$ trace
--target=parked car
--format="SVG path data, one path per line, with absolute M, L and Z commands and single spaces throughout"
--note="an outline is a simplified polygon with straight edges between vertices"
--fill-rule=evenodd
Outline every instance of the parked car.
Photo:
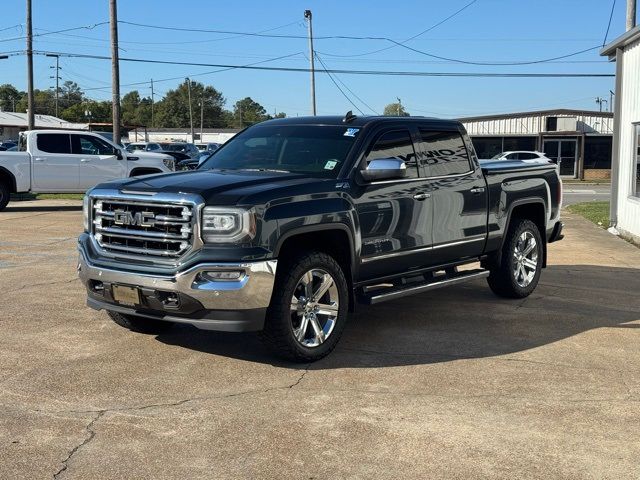
M 546 265 L 547 244 L 562 238 L 560 216 L 562 185 L 554 165 L 495 161 L 479 164 L 470 139 L 460 122 L 416 117 L 347 117 L 318 117 L 275 119 L 254 125 L 241 132 L 194 171 L 118 181 L 100 185 L 88 192 L 84 202 L 84 232 L 79 239 L 79 275 L 87 291 L 89 307 L 105 311 L 121 326 L 138 331 L 161 332 L 180 322 L 202 329 L 237 332 L 258 331 L 274 353 L 292 361 L 311 362 L 326 356 L 335 346 L 356 303 L 373 304 L 485 277 L 494 293 L 507 298 L 524 298 L 533 292 Z M 480 267 L 457 270 L 459 266 L 480 262 Z
M 535 161 L 552 162 L 545 154 L 540 152 L 534 151 L 507 151 L 498 154 L 491 158 L 491 160 L 512 160 L 531 161 Z
M 196 144 L 196 146 L 200 152 L 211 152 L 217 150 L 221 145 L 222 144 L 211 142 L 207 143 L 202 143 Z
M 175 170 L 192 170 L 196 169 L 199 165 L 210 157 L 214 152 L 210 151 L 202 151 L 197 159 L 188 158 L 178 162 Z
M 15 147 L 17 146 L 17 142 L 7 141 L 3 141 L 1 142 L 0 143 L 0 151 L 6 151 L 13 147 Z
M 190 158 L 197 159 L 200 152 L 196 146 L 192 143 L 180 142 L 173 142 L 169 143 L 159 143 L 163 151 L 168 152 L 172 151 L 187 154 Z
M 21 133 L 17 152 L 0 152 L 0 211 L 6 207 L 11 193 L 34 192 L 34 193 L 83 192 L 99 183 L 120 178 L 175 171 L 175 161 L 171 156 L 142 152 L 132 154 L 118 147 L 101 136 L 92 132 L 53 130 L 36 130 Z
M 152 142 L 132 142 L 127 145 L 126 150 L 131 153 L 138 151 L 156 152 L 162 150 L 160 144 Z

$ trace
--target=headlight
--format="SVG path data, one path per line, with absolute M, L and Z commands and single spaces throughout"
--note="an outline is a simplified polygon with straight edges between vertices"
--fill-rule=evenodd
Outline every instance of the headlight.
M 250 211 L 239 208 L 209 207 L 205 207 L 202 216 L 202 237 L 205 243 L 231 243 L 253 238 L 255 234 L 255 221 L 254 214 Z
M 164 158 L 163 161 L 164 165 L 169 169 L 173 171 L 175 171 L 175 159 L 168 157 L 169 158 Z
M 90 199 L 89 195 L 85 195 L 83 199 L 83 224 L 84 230 L 85 232 L 89 232 L 89 221 L 90 203 Z

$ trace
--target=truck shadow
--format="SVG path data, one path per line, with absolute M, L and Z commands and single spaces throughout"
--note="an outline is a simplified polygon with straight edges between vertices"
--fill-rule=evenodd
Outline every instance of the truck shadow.
M 59 212 L 68 211 L 82 211 L 82 205 L 58 205 L 36 206 L 32 205 L 24 206 L 19 205 L 19 203 L 10 203 L 0 214 L 4 213 L 19 212 L 52 212 L 61 211 Z
M 537 289 L 528 299 L 508 300 L 494 296 L 484 280 L 384 303 L 374 307 L 360 307 L 347 326 L 342 338 L 334 352 L 324 359 L 311 365 L 311 370 L 342 368 L 371 368 L 436 363 L 462 359 L 490 357 L 515 353 L 546 345 L 587 331 L 603 327 L 624 328 L 640 328 L 640 323 L 629 323 L 640 319 L 640 303 L 636 294 L 640 289 L 640 277 L 638 269 L 582 265 L 555 265 L 547 268 Z M 161 342 L 208 353 L 291 368 L 300 368 L 300 365 L 280 363 L 263 347 L 255 335 L 226 334 L 196 331 L 185 326 L 156 338 Z

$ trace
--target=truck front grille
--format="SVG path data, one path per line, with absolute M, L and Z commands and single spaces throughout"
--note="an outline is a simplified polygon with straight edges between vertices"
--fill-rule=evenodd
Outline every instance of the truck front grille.
M 194 236 L 194 204 L 181 204 L 159 203 L 148 201 L 137 201 L 126 199 L 113 199 L 97 198 L 93 200 L 92 232 L 96 241 L 101 248 L 115 254 L 127 254 L 139 257 L 172 259 L 182 256 L 193 246 Z

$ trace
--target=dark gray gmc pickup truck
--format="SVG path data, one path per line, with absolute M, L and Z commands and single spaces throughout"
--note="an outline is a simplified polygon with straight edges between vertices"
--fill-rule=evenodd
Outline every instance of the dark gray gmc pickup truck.
M 344 117 L 314 117 L 271 120 L 243 130 L 194 171 L 155 175 L 100 184 L 88 192 L 84 202 L 84 232 L 79 239 L 79 275 L 88 292 L 88 306 L 106 310 L 116 323 L 136 331 L 159 333 L 180 322 L 203 329 L 227 331 L 258 331 L 275 353 L 290 360 L 308 362 L 322 358 L 334 348 L 344 330 L 349 312 L 359 303 L 372 304 L 484 277 L 497 296 L 522 299 L 533 291 L 546 264 L 547 244 L 562 238 L 560 216 L 562 185 L 554 164 L 500 161 L 479 163 L 468 135 L 459 122 L 415 117 L 354 117 L 350 112 Z M 478 268 L 458 267 L 479 262 Z

